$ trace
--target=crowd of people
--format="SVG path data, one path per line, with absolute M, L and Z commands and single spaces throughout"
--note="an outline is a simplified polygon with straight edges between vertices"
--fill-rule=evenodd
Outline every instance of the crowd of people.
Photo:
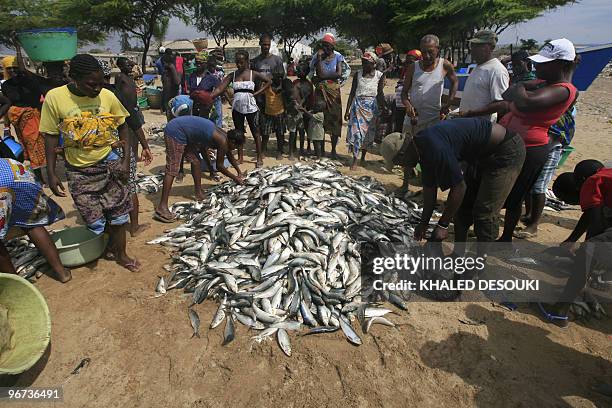
M 257 168 L 263 165 L 271 133 L 276 136 L 276 157 L 294 159 L 312 152 L 318 157 L 325 156 L 325 136 L 330 135 L 330 158 L 337 158 L 344 118 L 351 169 L 355 169 L 375 140 L 381 141 L 380 152 L 388 169 L 399 164 L 405 171 L 398 195 L 410 198 L 409 181 L 419 165 L 424 209 L 414 238 L 425 239 L 439 191 L 449 190 L 442 214 L 428 240 L 445 241 L 452 221 L 457 248 L 467 241 L 468 230 L 473 224 L 480 251 L 489 243 L 536 236 L 547 192 L 564 147 L 572 142 L 577 91 L 571 82 L 577 61 L 574 45 L 565 38 L 546 43 L 535 56 L 521 50 L 512 55 L 512 73 L 493 55 L 498 41 L 494 32 L 482 30 L 470 40 L 471 56 L 476 67 L 467 79 L 457 111 L 451 112 L 459 87 L 453 64 L 440 55 L 440 39 L 432 33 L 421 38 L 419 49 L 409 51 L 401 67 L 388 43 L 362 53 L 361 68 L 354 74 L 343 116 L 341 90 L 351 73 L 343 55 L 335 50 L 335 36 L 327 32 L 312 60 L 290 66 L 297 79 L 289 80 L 282 59 L 270 52 L 272 36 L 260 36 L 260 54 L 252 60 L 247 51 L 237 51 L 234 71 L 225 75 L 222 52 L 198 52 L 187 75 L 187 61 L 165 48 L 156 64 L 162 82 L 162 108 L 168 120 L 165 130 L 166 164 L 160 203 L 155 207 L 154 220 L 171 223 L 177 218 L 167 206 L 174 180 L 182 175 L 184 160 L 190 162 L 196 199 L 202 199 L 202 167 L 215 178 L 219 172 L 237 183 L 243 183 L 244 146 L 247 126 L 254 140 Z M 138 158 L 148 165 L 153 158 L 143 129 L 144 119 L 138 108 L 132 62 L 122 57 L 116 61 L 120 72 L 111 85 L 109 69 L 89 54 L 78 54 L 69 62 L 70 83 L 53 83 L 28 71 L 18 50 L 17 57 L 5 59 L 0 112 L 14 126 L 33 175 L 17 160 L 2 158 L 1 237 L 5 237 L 8 226 L 21 226 L 44 253 L 60 281 L 70 280 L 70 272 L 63 268 L 43 227 L 63 217 L 61 210 L 41 189 L 45 182 L 56 196 L 66 196 L 56 169 L 58 155 L 63 158 L 69 193 L 88 228 L 96 234 L 110 233 L 107 258 L 134 272 L 140 269 L 140 262 L 127 254 L 127 234 L 136 235 L 149 227 L 138 220 L 139 205 L 135 177 Z M 587 239 L 600 239 L 612 222 L 612 173 L 599 163 L 580 164 L 574 173 L 561 175 L 554 183 L 557 196 L 569 202 L 580 203 L 585 213 L 567 242 L 574 242 L 588 230 Z M 223 128 L 222 97 L 230 100 L 234 129 Z M 384 89 L 388 74 L 400 76 L 394 95 L 385 98 Z M 5 248 L 0 244 L 0 264 L 8 271 L 13 271 Z M 503 231 L 499 236 L 498 215 L 505 208 Z M 382 117 L 392 118 L 386 131 L 381 135 Z M 450 84 L 448 95 L 443 95 L 445 80 Z M 522 218 L 525 228 L 516 229 Z M 40 169 L 46 167 L 46 179 Z

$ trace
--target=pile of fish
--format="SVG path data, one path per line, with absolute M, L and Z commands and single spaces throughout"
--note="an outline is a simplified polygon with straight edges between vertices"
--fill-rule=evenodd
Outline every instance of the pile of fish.
M 4 244 L 8 252 L 18 275 L 33 282 L 34 282 L 44 274 L 51 271 L 51 266 L 49 265 L 44 257 L 34 245 L 27 236 L 15 238 L 10 240 Z
M 359 345 L 362 341 L 350 322 L 357 316 L 365 333 L 374 324 L 395 325 L 384 316 L 392 310 L 362 300 L 360 243 L 396 242 L 410 244 L 413 240 L 413 225 L 421 218 L 418 207 L 386 195 L 381 184 L 369 177 L 352 178 L 342 175 L 329 160 L 316 163 L 298 163 L 251 171 L 242 186 L 228 182 L 209 188 L 203 202 L 183 202 L 175 204 L 171 209 L 187 222 L 149 243 L 177 248 L 172 265 L 165 266 L 171 276 L 159 280 L 156 290 L 159 297 L 171 289 L 182 289 L 192 297 L 189 316 L 195 335 L 199 336 L 200 319 L 193 306 L 211 298 L 219 301 L 219 307 L 209 327 L 218 327 L 225 320 L 224 345 L 234 340 L 235 321 L 261 332 L 253 338 L 258 341 L 275 335 L 283 352 L 290 356 L 291 348 L 287 332 L 299 330 L 305 325 L 311 327 L 306 334 L 329 333 L 340 329 L 351 343 Z M 386 292 L 382 298 L 405 311 L 407 306 L 397 294 Z
M 136 179 L 138 190 L 138 192 L 151 194 L 156 193 L 161 190 L 163 184 L 164 174 L 162 173 L 155 175 L 145 175 L 142 173 L 136 173 Z

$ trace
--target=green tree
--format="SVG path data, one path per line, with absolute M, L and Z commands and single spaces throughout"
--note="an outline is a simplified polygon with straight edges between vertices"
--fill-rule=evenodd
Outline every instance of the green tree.
M 0 44 L 10 47 L 14 46 L 11 41 L 11 33 L 21 30 L 42 28 L 75 27 L 77 30 L 79 42 L 83 44 L 91 42 L 98 42 L 104 40 L 105 36 L 104 30 L 100 30 L 82 21 L 80 18 L 68 15 L 64 11 L 66 7 L 78 4 L 78 0 L 0 0 Z
M 528 51 L 533 50 L 539 48 L 537 40 L 533 39 L 529 39 L 525 40 L 526 39 L 520 39 L 521 46 L 520 48 Z
M 246 37 L 250 35 L 249 27 L 256 22 L 257 13 L 256 8 L 257 6 L 256 1 L 248 0 L 243 1 L 229 0 L 195 0 L 192 4 L 195 26 L 201 31 L 210 34 L 213 38 L 217 46 L 224 49 L 228 42 L 228 38 L 235 36 L 238 37 Z
M 130 37 L 139 39 L 143 46 L 142 66 L 145 71 L 147 54 L 150 48 L 153 37 L 160 28 L 159 23 L 170 17 L 178 17 L 186 21 L 188 17 L 188 7 L 191 3 L 185 0 L 136 0 L 132 1 L 122 0 L 82 0 L 77 3 L 71 3 L 72 7 L 66 8 L 65 12 L 70 16 L 80 16 L 86 23 L 103 31 L 110 32 L 127 33 Z
M 260 3 L 258 13 L 258 23 L 253 28 L 257 35 L 266 32 L 280 39 L 283 45 L 285 55 L 290 56 L 298 42 L 319 32 L 325 28 L 331 25 L 331 9 L 326 7 L 326 3 L 319 0 L 268 0 Z

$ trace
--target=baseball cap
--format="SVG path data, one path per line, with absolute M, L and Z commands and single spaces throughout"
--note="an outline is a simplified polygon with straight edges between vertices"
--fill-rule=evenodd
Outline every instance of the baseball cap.
M 543 63 L 557 60 L 574 61 L 576 57 L 576 52 L 573 43 L 567 39 L 563 38 L 561 39 L 557 39 L 543 45 L 537 54 L 528 58 L 537 63 Z
M 475 44 L 489 44 L 496 45 L 498 40 L 497 34 L 490 30 L 481 30 L 474 34 L 473 38 L 469 40 L 470 43 Z
M 361 58 L 363 59 L 371 62 L 375 64 L 378 59 L 378 58 L 375 53 L 374 53 L 370 51 L 366 51 Z
M 380 152 L 383 157 L 384 161 L 385 168 L 390 172 L 395 165 L 393 161 L 396 156 L 401 149 L 405 141 L 403 135 L 399 132 L 395 132 L 386 136 L 383 140 L 380 147 Z
M 161 54 L 165 53 L 166 49 L 166 48 L 162 46 L 163 47 L 159 47 L 159 50 L 158 50 L 160 54 Z

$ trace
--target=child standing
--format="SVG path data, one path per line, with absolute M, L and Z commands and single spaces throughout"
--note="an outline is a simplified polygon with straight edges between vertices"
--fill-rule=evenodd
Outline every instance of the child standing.
M 323 124 L 324 122 L 324 117 L 325 101 L 321 99 L 315 102 L 313 109 L 309 112 L 302 108 L 302 111 L 308 119 L 308 140 L 313 142 L 316 158 L 319 159 L 322 157 L 324 138 L 325 132 Z
M 298 77 L 294 82 L 294 86 L 298 91 L 302 106 L 307 110 L 312 109 L 314 94 L 314 88 L 312 82 L 307 77 L 310 71 L 309 63 L 302 63 L 297 66 L 296 72 Z M 299 132 L 300 136 L 300 157 L 305 155 L 304 146 L 306 137 L 307 117 L 304 117 L 302 122 L 296 127 L 296 132 Z M 307 141 L 307 153 L 311 154 L 310 138 Z
M 265 97 L 265 110 L 262 116 L 261 132 L 262 134 L 262 152 L 267 153 L 267 144 L 271 133 L 275 131 L 277 142 L 277 159 L 281 158 L 283 153 L 284 139 L 284 135 L 286 124 L 285 106 L 284 99 L 285 90 L 283 86 L 284 80 L 284 72 L 280 71 L 273 72 L 271 86 L 266 89 L 264 93 Z

